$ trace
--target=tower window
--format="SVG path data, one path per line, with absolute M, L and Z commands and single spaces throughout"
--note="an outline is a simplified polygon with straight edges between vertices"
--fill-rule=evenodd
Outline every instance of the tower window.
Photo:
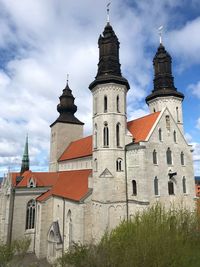
M 159 141 L 162 141 L 162 130 L 163 129 L 159 128 Z
M 181 165 L 185 165 L 184 154 L 182 151 L 180 156 L 181 158 Z
M 177 122 L 180 122 L 179 117 L 179 110 L 177 106 L 176 108 L 176 112 Z
M 177 140 L 176 131 L 174 131 L 173 134 L 174 141 L 176 144 Z
M 98 163 L 96 157 L 94 160 L 94 171 L 97 172 L 98 170 Z
M 135 180 L 132 180 L 132 191 L 134 196 L 138 195 L 137 194 L 137 184 Z
M 95 124 L 94 131 L 94 147 L 96 150 L 97 146 L 97 124 Z
M 31 200 L 27 203 L 26 216 L 26 229 L 34 229 L 35 227 L 35 206 L 36 208 L 35 200 L 31 199 L 33 200 Z
M 104 125 L 103 133 L 103 137 L 104 147 L 108 147 L 109 145 L 109 131 L 107 122 L 105 122 Z
M 155 195 L 159 195 L 158 186 L 158 180 L 157 175 L 154 179 L 154 193 Z
M 169 195 L 174 195 L 174 183 L 171 181 L 169 181 L 168 184 L 168 191 Z
M 108 112 L 107 111 L 107 103 L 108 105 L 107 100 L 107 96 L 104 96 L 104 113 Z
M 116 126 L 116 144 L 118 148 L 120 145 L 120 124 L 119 122 Z
M 183 176 L 182 183 L 183 188 L 183 192 L 185 195 L 187 191 L 186 188 L 186 180 L 185 176 Z
M 97 98 L 95 96 L 94 101 L 94 114 L 97 114 Z
M 168 148 L 166 152 L 166 156 L 167 162 L 168 165 L 172 165 L 172 153 L 169 147 Z
M 122 159 L 120 158 L 118 158 L 116 162 L 116 171 L 118 172 L 122 171 Z
M 166 118 L 166 127 L 169 132 L 170 130 L 170 118 L 168 114 L 165 118 Z
M 155 149 L 153 152 L 153 164 L 157 164 L 157 153 Z
M 119 96 L 118 94 L 116 100 L 117 112 L 120 112 L 119 105 Z

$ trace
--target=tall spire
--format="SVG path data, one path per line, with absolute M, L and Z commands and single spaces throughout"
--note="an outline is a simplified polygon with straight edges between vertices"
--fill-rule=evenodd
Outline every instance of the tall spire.
M 57 106 L 57 110 L 60 114 L 56 121 L 52 124 L 51 123 L 50 127 L 54 125 L 57 122 L 67 123 L 78 124 L 83 125 L 84 124 L 75 117 L 74 114 L 77 110 L 77 106 L 74 103 L 74 96 L 72 95 L 72 91 L 69 87 L 68 83 L 69 75 L 67 75 L 67 81 L 66 86 L 63 90 L 63 92 L 61 96 L 59 97 L 60 101 L 60 102 Z
M 122 76 L 121 71 L 121 65 L 119 61 L 119 46 L 120 44 L 116 35 L 112 27 L 108 21 L 101 36 L 100 34 L 100 36 L 98 41 L 99 49 L 99 58 L 98 69 L 97 74 L 94 81 L 90 84 L 89 88 L 92 89 L 98 84 L 107 83 L 112 82 L 121 84 L 126 85 L 127 89 L 131 88 L 130 87 L 127 80 Z
M 183 99 L 184 97 L 183 93 L 178 92 L 175 86 L 174 85 L 174 78 L 172 74 L 171 66 L 172 60 L 170 55 L 165 49 L 165 48 L 162 43 L 162 38 L 161 41 L 153 60 L 154 72 L 154 88 L 149 96 L 147 96 L 146 101 L 147 102 L 159 96 L 175 96 Z
M 24 152 L 22 160 L 21 169 L 20 174 L 22 175 L 25 171 L 29 170 L 29 160 L 28 145 L 28 135 L 27 133 L 26 140 L 24 150 Z

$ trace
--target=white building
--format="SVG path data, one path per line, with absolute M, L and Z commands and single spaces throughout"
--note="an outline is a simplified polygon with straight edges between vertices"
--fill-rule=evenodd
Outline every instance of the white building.
M 155 75 L 153 92 L 145 99 L 151 112 L 147 116 L 127 122 L 126 105 L 126 96 L 129 89 L 129 83 L 121 74 L 119 59 L 119 40 L 108 22 L 99 40 L 99 59 L 97 76 L 89 86 L 93 97 L 93 131 L 91 136 L 83 137 L 83 124 L 74 115 L 77 109 L 72 92 L 67 84 L 61 96 L 57 109 L 60 114 L 57 120 L 51 126 L 50 172 L 42 173 L 34 173 L 29 170 L 28 151 L 28 140 L 26 143 L 21 173 L 9 173 L 3 182 L 0 195 L 0 239 L 8 243 L 17 238 L 28 236 L 32 239 L 30 250 L 40 258 L 46 257 L 50 262 L 67 250 L 73 242 L 83 242 L 98 241 L 106 230 L 112 229 L 122 221 L 132 217 L 137 210 L 141 210 L 159 201 L 167 206 L 174 205 L 183 205 L 192 209 L 194 205 L 195 191 L 192 155 L 192 147 L 188 145 L 184 137 L 182 109 L 183 94 L 177 91 L 174 85 L 171 67 L 171 58 L 162 44 L 160 44 L 153 61 Z

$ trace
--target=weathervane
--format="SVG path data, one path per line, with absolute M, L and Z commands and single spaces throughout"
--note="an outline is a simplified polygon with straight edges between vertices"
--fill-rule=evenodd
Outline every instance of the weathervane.
M 68 84 L 69 78 L 69 74 L 67 74 L 67 86 Z
M 162 36 L 163 30 L 163 26 L 160 26 L 158 29 L 159 34 L 160 38 L 160 44 L 162 44 Z
M 111 22 L 110 21 L 110 15 L 109 17 L 110 8 L 109 8 L 111 3 L 110 1 L 107 5 L 107 23 Z

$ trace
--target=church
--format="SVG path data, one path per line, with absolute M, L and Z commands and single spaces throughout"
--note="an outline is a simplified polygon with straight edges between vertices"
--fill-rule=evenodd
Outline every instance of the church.
M 98 41 L 99 57 L 97 75 L 89 86 L 93 98 L 92 135 L 84 137 L 83 132 L 84 123 L 75 116 L 77 109 L 68 81 L 60 97 L 60 103 L 56 106 L 59 116 L 51 125 L 49 172 L 32 172 L 29 168 L 28 137 L 26 141 L 20 173 L 8 173 L 4 179 L 0 189 L 0 239 L 7 244 L 18 238 L 27 237 L 31 239 L 29 251 L 35 253 L 38 258 L 47 258 L 50 263 L 62 255 L 75 242 L 87 243 L 99 241 L 105 231 L 110 231 L 124 220 L 129 220 L 137 211 L 141 211 L 159 202 L 167 207 L 176 206 L 183 206 L 193 210 L 195 203 L 195 189 L 192 153 L 192 147 L 188 145 L 184 135 L 184 125 L 182 111 L 182 103 L 185 96 L 175 88 L 171 66 L 173 61 L 161 41 L 153 60 L 154 75 L 152 92 L 146 98 L 146 102 L 149 108 L 149 115 L 127 122 L 127 93 L 130 88 L 128 80 L 122 76 L 119 55 L 119 41 L 110 23 L 108 21 Z

